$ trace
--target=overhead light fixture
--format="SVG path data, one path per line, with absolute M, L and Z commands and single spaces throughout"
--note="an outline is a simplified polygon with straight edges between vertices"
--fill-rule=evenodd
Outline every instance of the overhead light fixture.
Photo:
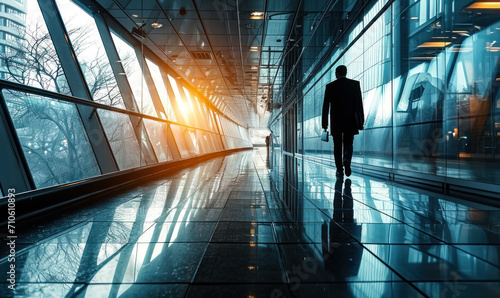
M 417 20 L 420 18 L 416 17 L 412 17 L 409 19 L 413 20 Z
M 252 12 L 251 14 L 250 12 L 251 19 L 263 19 L 264 15 L 264 12 Z
M 425 42 L 417 47 L 422 48 L 436 48 L 445 47 L 451 44 L 451 42 Z
M 153 29 L 158 29 L 164 26 L 162 25 L 164 24 L 153 22 L 155 23 L 151 23 L 151 27 L 155 28 Z
M 250 51 L 259 51 L 260 47 L 256 46 L 251 46 L 250 49 Z
M 137 14 L 132 14 L 131 16 L 135 18 L 139 17 L 138 16 Z
M 500 1 L 478 1 L 480 2 L 476 2 L 467 7 L 467 9 L 477 9 L 481 10 L 496 9 L 500 9 Z
M 254 65 L 252 65 L 251 68 L 253 70 L 257 70 L 258 68 L 258 66 Z

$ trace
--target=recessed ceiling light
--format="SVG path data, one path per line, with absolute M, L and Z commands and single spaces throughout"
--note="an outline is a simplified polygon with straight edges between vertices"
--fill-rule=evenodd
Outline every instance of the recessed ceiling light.
M 443 47 L 447 46 L 451 44 L 451 42 L 424 42 L 424 43 L 418 46 L 418 47 L 427 48 L 436 48 Z
M 137 18 L 139 16 L 136 14 L 132 14 L 132 18 L 133 17 Z
M 500 9 L 500 2 L 490 1 L 482 1 L 474 3 L 473 4 L 467 7 L 467 9 Z
M 251 68 L 253 70 L 257 70 L 258 68 L 258 66 L 254 65 L 252 65 Z
M 256 46 L 251 46 L 250 49 L 250 51 L 259 51 L 260 47 Z
M 163 24 L 154 22 L 154 23 L 151 24 L 151 28 L 152 27 L 156 29 L 160 28 L 164 25 Z
M 251 14 L 250 12 L 251 19 L 263 19 L 264 15 L 264 12 L 252 12 Z

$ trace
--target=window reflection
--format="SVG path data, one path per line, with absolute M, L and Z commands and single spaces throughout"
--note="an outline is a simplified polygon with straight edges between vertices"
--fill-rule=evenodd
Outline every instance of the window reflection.
M 365 129 L 355 140 L 353 161 L 357 163 L 499 184 L 500 173 L 488 171 L 485 165 L 498 159 L 500 151 L 500 119 L 498 115 L 500 103 L 500 48 L 498 44 L 500 29 L 496 10 L 475 10 L 462 3 L 450 6 L 446 1 L 420 0 L 402 4 L 394 4 L 379 16 L 370 27 L 366 27 L 380 11 L 386 1 L 379 1 L 365 9 L 363 17 L 358 19 L 342 38 L 324 66 L 302 90 L 302 108 L 301 131 L 298 138 L 303 137 L 303 152 L 312 157 L 331 159 L 332 146 L 318 141 L 321 130 L 317 120 L 321 113 L 317 106 L 322 102 L 325 85 L 333 79 L 335 67 L 342 64 L 347 65 L 348 77 L 361 81 L 366 115 Z M 279 128 L 283 123 L 280 115 L 270 127 L 276 135 L 276 147 L 280 146 Z M 358 40 L 351 43 L 363 30 L 367 29 Z M 304 72 L 309 73 L 309 63 Z

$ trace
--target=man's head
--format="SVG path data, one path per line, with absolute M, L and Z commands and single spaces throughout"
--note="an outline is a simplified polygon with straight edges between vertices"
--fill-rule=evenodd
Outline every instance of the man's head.
M 335 72 L 337 80 L 339 78 L 346 77 L 347 71 L 347 69 L 345 65 L 341 65 L 337 67 Z

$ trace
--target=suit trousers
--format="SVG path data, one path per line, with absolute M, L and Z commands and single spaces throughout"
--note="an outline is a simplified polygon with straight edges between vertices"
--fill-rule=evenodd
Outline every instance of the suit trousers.
M 333 136 L 334 150 L 334 155 L 336 167 L 338 172 L 343 172 L 343 164 L 346 162 L 351 163 L 353 152 L 353 143 L 354 135 L 351 133 L 341 133 L 334 132 Z

